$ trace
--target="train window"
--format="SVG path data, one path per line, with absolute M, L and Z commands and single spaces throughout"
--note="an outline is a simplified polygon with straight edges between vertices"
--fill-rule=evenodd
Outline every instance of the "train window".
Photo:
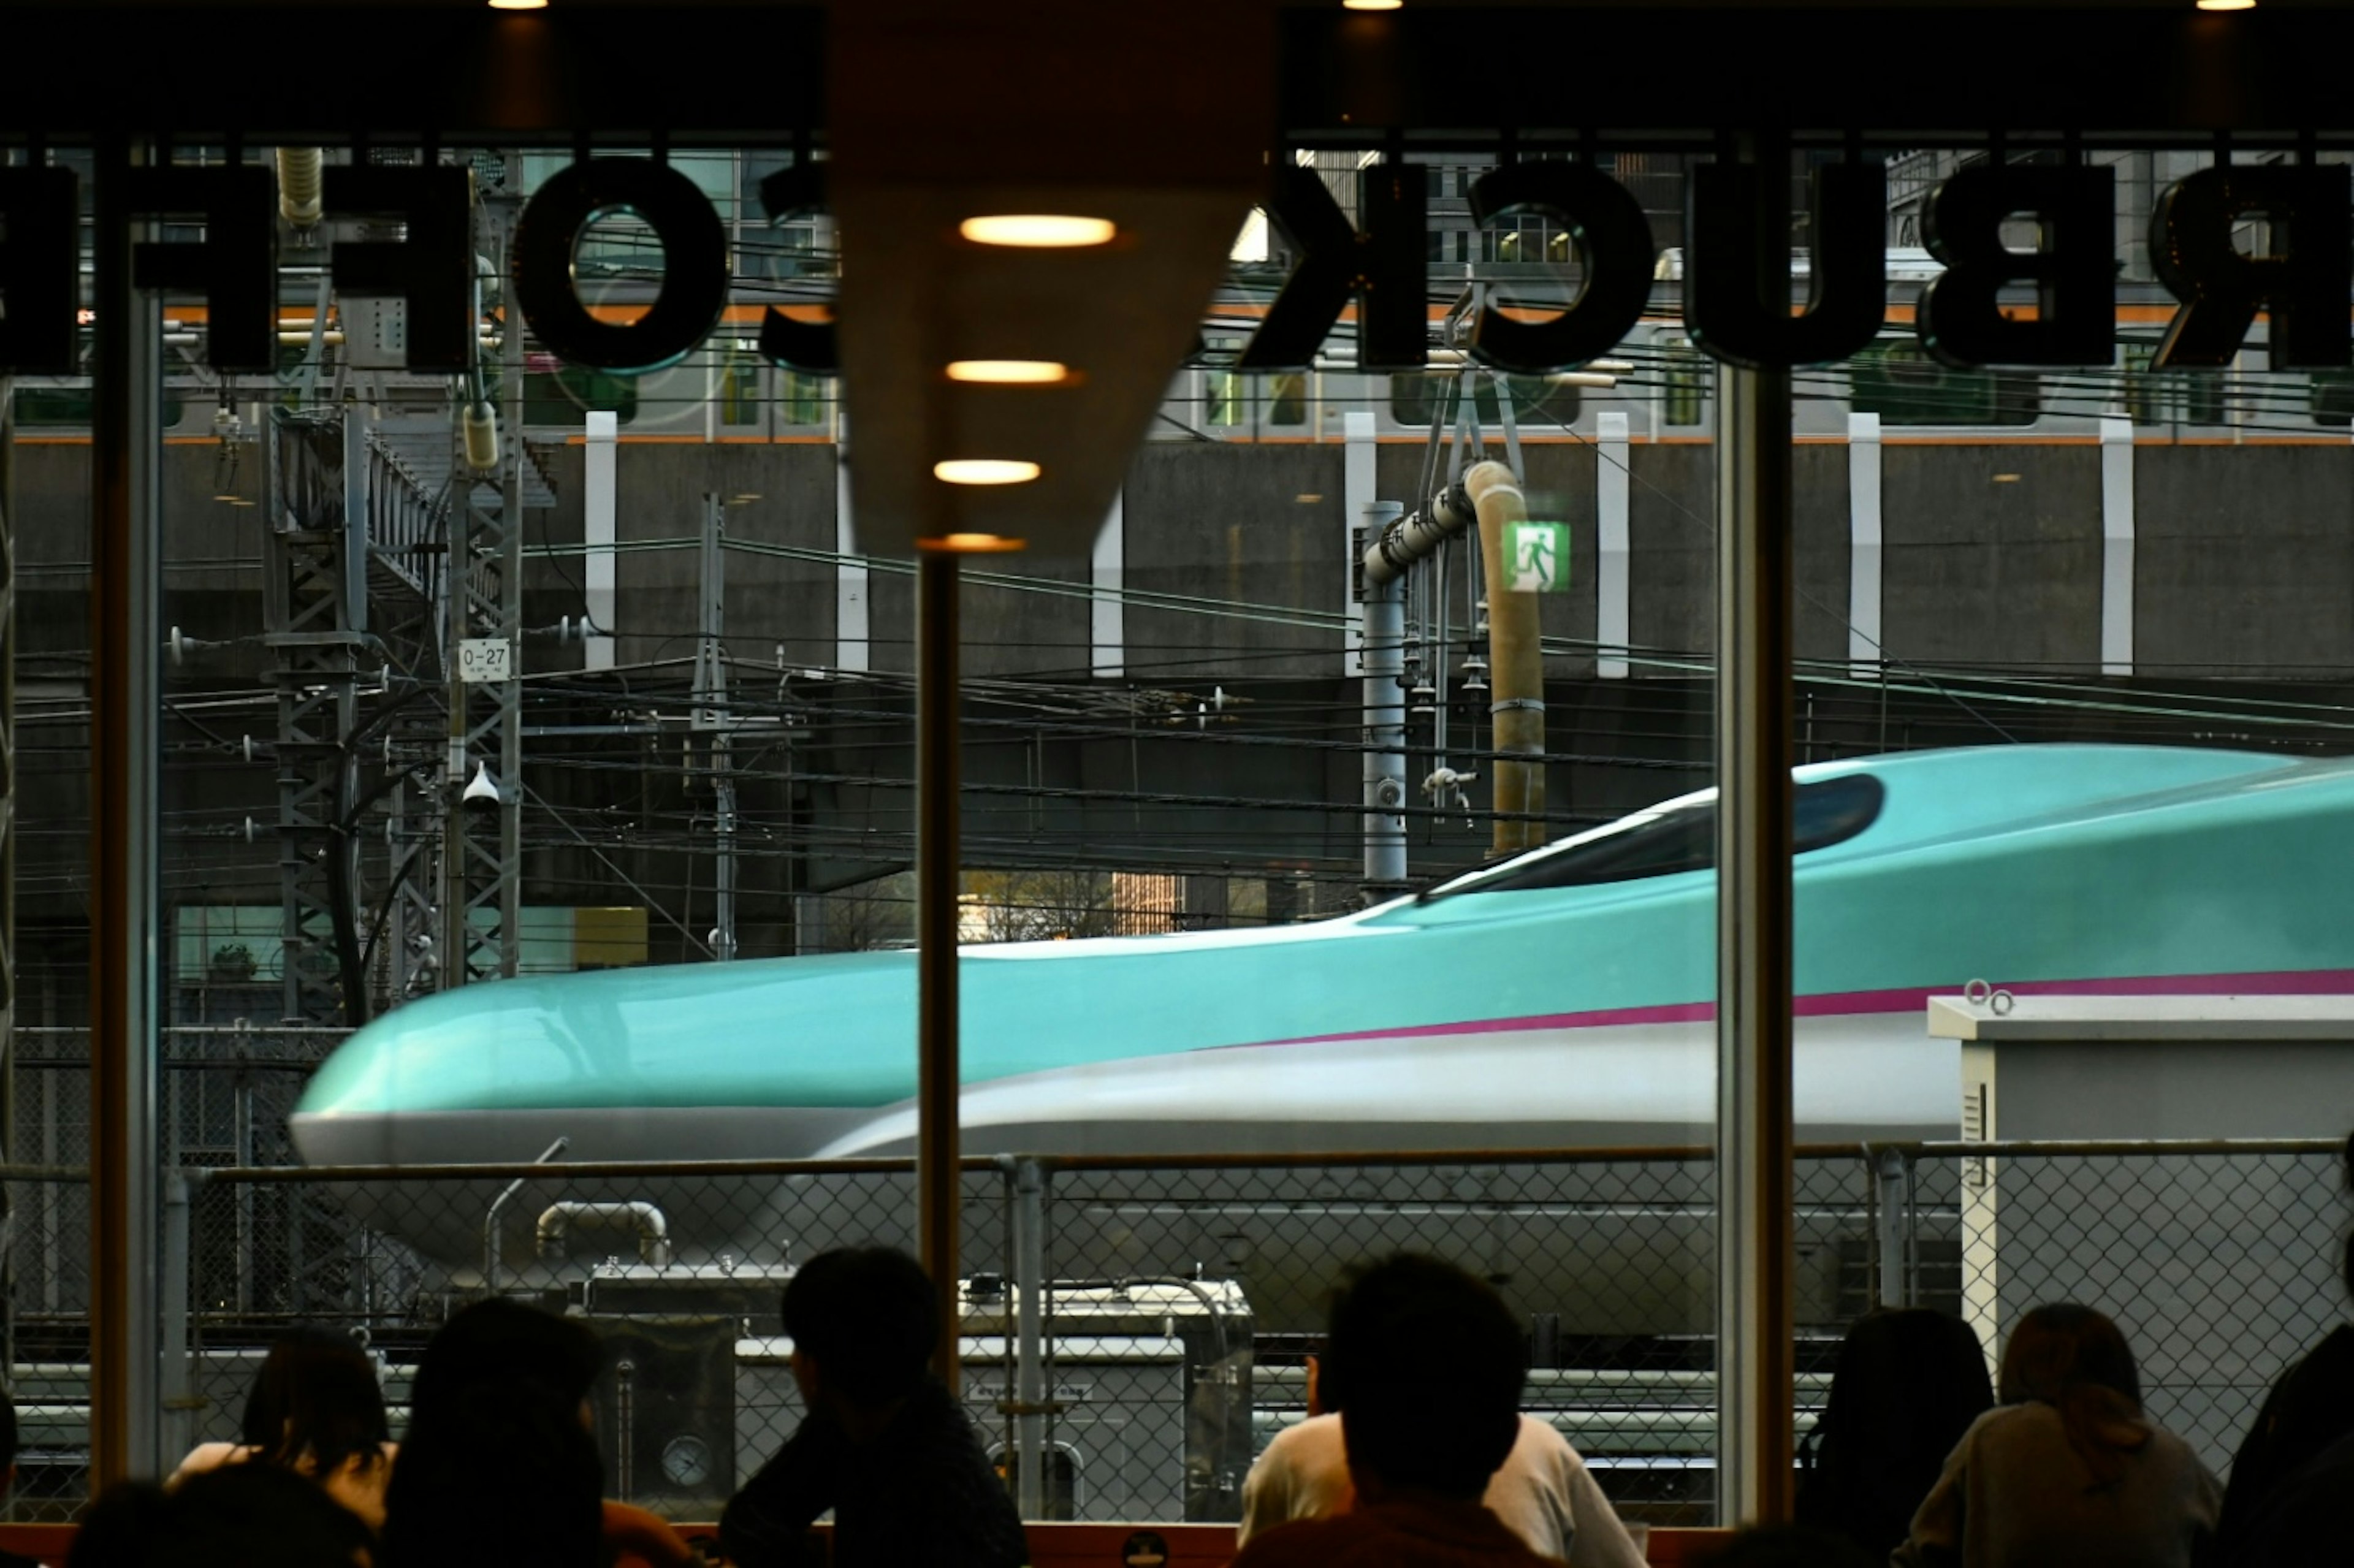
M 1711 376 L 1709 362 L 1701 352 L 1686 344 L 1669 348 L 1664 355 L 1661 419 L 1666 426 L 1697 427 L 1705 421 Z
M 1474 872 L 1433 888 L 1425 896 L 1586 886 L 1706 869 L 1714 864 L 1716 810 L 1714 801 L 1703 801 L 1636 817 L 1494 867 Z M 1851 839 L 1876 821 L 1884 801 L 1884 788 L 1875 776 L 1860 773 L 1798 785 L 1794 804 L 1794 853 L 1804 853 Z
M 614 410 L 619 425 L 632 424 L 639 409 L 635 379 L 565 364 L 553 371 L 527 371 L 524 377 L 524 421 L 528 427 L 564 426 L 582 423 L 584 409 Z
M 749 346 L 741 344 L 726 355 L 719 381 L 722 423 L 728 426 L 751 426 L 760 423 L 761 361 L 748 351 Z
M 826 378 L 779 367 L 778 371 L 779 418 L 784 423 L 793 425 L 820 425 L 826 421 L 829 393 Z
M 2124 344 L 2126 371 L 2124 401 L 2127 416 L 2134 424 L 2150 426 L 2182 424 L 2213 425 L 2223 423 L 2223 383 L 2220 372 L 2152 372 L 2149 368 L 2157 344 Z
M 1267 424 L 1278 426 L 1297 426 L 1306 424 L 1308 416 L 1308 378 L 1303 373 L 1278 373 L 1266 376 L 1266 383 L 1268 403 Z
M 2315 373 L 2311 378 L 2309 395 L 2310 418 L 2318 425 L 2344 428 L 2354 422 L 2354 372 L 2324 370 Z
M 1250 422 L 1248 377 L 1229 368 L 1220 368 L 1220 361 L 1231 365 L 1230 355 L 1241 350 L 1241 339 L 1222 337 L 1205 340 L 1204 348 L 1213 358 L 1204 375 L 1204 424 L 1215 427 L 1234 427 Z
M 1882 343 L 1865 349 L 1850 361 L 1851 407 L 1856 412 L 1875 413 L 1888 426 L 2002 426 L 2032 424 L 2040 414 L 2040 385 L 2032 375 L 1958 369 L 1938 364 L 1915 344 Z

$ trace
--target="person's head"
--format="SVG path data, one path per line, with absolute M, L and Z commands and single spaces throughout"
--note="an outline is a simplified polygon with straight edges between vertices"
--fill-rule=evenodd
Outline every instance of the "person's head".
M 374 1362 L 348 1335 L 323 1329 L 300 1328 L 281 1338 L 270 1350 L 256 1379 L 244 1413 L 241 1439 L 266 1463 L 294 1467 L 307 1458 L 317 1476 L 330 1475 L 356 1455 L 364 1468 L 379 1461 L 390 1431 Z
M 1814 1431 L 1815 1459 L 1799 1494 L 1799 1520 L 1838 1531 L 1874 1560 L 1883 1561 L 1905 1537 L 1914 1514 L 1936 1480 L 1949 1454 L 1974 1421 L 1994 1404 L 1984 1349 L 1969 1325 L 1932 1308 L 1869 1310 L 1852 1325 L 1841 1343 L 1826 1402 Z
M 489 1386 L 507 1397 L 541 1399 L 564 1411 L 578 1413 L 590 1393 L 601 1366 L 601 1349 L 595 1333 L 583 1324 L 500 1298 L 492 1298 L 461 1309 L 432 1337 L 419 1365 L 412 1389 L 411 1427 L 430 1426 L 446 1408 L 454 1408 L 470 1391 Z
M 793 1345 L 796 1373 L 803 1382 L 805 1398 L 836 1400 L 856 1411 L 876 1411 L 906 1399 L 923 1383 L 938 1333 L 938 1313 L 930 1279 L 919 1264 L 904 1253 L 885 1246 L 842 1249 L 820 1255 L 800 1268 L 782 1293 L 782 1324 Z
M 1998 1393 L 2005 1405 L 2034 1401 L 2054 1405 L 2063 1418 L 2070 1441 L 2101 1480 L 2112 1478 L 2118 1468 L 2117 1454 L 2139 1448 L 2147 1441 L 2150 1428 L 2141 1415 L 2137 1372 L 2130 1348 L 2115 1322 L 2095 1309 L 2073 1302 L 2041 1305 L 2026 1314 L 2013 1330 L 2001 1359 Z
M 110 1489 L 90 1509 L 68 1560 L 69 1568 L 371 1568 L 373 1542 L 365 1524 L 315 1486 L 282 1467 L 238 1464 L 195 1476 L 167 1497 L 150 1482 L 125 1483 Z
M 1340 1413 L 1352 1477 L 1368 1496 L 1408 1487 L 1460 1498 L 1478 1498 L 1517 1439 L 1519 1401 L 1525 1372 L 1525 1347 L 1519 1326 L 1493 1289 L 1449 1263 L 1402 1253 L 1371 1266 L 1350 1281 L 1334 1300 L 1319 1378 L 1320 1402 Z
M 412 1424 L 387 1486 L 383 1568 L 603 1568 L 602 1467 L 595 1438 L 579 1419 L 578 1405 L 525 1383 L 484 1378 L 446 1390 L 429 1421 Z

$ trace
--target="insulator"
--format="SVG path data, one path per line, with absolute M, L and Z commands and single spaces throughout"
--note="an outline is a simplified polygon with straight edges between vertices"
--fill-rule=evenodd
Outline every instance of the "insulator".
M 322 185 L 323 149 L 315 147 L 279 147 L 276 152 L 280 209 L 283 219 L 297 229 L 308 229 L 317 225 L 323 215 Z
M 488 400 L 470 404 L 466 408 L 462 423 L 464 455 L 468 466 L 478 471 L 491 471 L 498 467 L 500 444 L 495 408 Z

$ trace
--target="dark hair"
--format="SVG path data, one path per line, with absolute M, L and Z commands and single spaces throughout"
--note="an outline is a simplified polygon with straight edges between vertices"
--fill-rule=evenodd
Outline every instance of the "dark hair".
M 1809 1443 L 1813 1457 L 1797 1498 L 1796 1522 L 1837 1533 L 1882 1563 L 1905 1540 L 1914 1513 L 1938 1479 L 1947 1457 L 1972 1423 L 1994 1404 L 1983 1346 L 1967 1324 L 1932 1308 L 1870 1310 L 1851 1326 L 1840 1347 L 1828 1397 Z
M 595 1440 L 572 1412 L 559 1412 L 549 1401 L 514 1398 L 497 1385 L 484 1383 L 458 1393 L 429 1432 L 413 1432 L 403 1446 L 387 1487 L 382 1568 L 603 1568 L 602 1468 Z
M 111 1488 L 89 1510 L 68 1558 L 69 1568 L 354 1568 L 372 1544 L 366 1526 L 313 1483 L 275 1466 L 249 1464 L 225 1467 L 195 1476 L 168 1497 L 151 1482 L 130 1482 Z
M 520 1396 L 542 1398 L 568 1414 L 588 1396 L 601 1367 L 602 1351 L 595 1333 L 583 1324 L 501 1298 L 492 1298 L 461 1309 L 433 1336 L 419 1365 L 412 1388 L 411 1431 L 432 1423 L 440 1411 L 470 1389 L 493 1384 Z
M 1351 1469 L 1392 1484 L 1421 1486 L 1454 1497 L 1478 1498 L 1517 1439 L 1519 1401 L 1525 1372 L 1525 1347 L 1518 1324 L 1491 1287 L 1449 1264 L 1426 1256 L 1399 1253 L 1364 1270 L 1344 1287 L 1331 1307 L 1328 1349 L 1320 1368 L 1320 1391 L 1325 1403 L 1340 1411 Z
M 814 1362 L 825 1385 L 855 1406 L 875 1406 L 912 1394 L 923 1383 L 938 1337 L 938 1315 L 931 1281 L 920 1265 L 903 1252 L 886 1247 L 840 1249 L 820 1255 L 802 1266 L 784 1288 L 781 1304 L 782 1323 L 794 1346 Z
M 2062 1417 L 2069 1442 L 2101 1482 L 2114 1480 L 2123 1467 L 2118 1454 L 2137 1450 L 2148 1442 L 2152 1428 L 2141 1413 L 2137 1374 L 2130 1348 L 2115 1322 L 2095 1309 L 2072 1302 L 2041 1305 L 2026 1314 L 2013 1329 L 2001 1360 L 1998 1393 L 2006 1405 L 2033 1401 L 2053 1405 Z
M 315 1476 L 327 1477 L 356 1456 L 364 1471 L 380 1462 L 390 1431 L 374 1362 L 347 1334 L 306 1326 L 289 1332 L 273 1344 L 256 1378 L 244 1412 L 241 1438 L 261 1462 L 295 1468 L 308 1459 Z

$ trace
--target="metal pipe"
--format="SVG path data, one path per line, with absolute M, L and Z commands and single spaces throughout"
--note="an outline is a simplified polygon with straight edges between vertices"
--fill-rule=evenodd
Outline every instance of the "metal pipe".
M 1873 1152 L 1876 1210 L 1879 1263 L 1877 1301 L 1883 1308 L 1900 1308 L 1907 1304 L 1907 1162 L 1902 1150 L 1885 1147 Z
M 672 1261 L 667 1217 L 657 1204 L 645 1200 L 610 1202 L 566 1200 L 546 1207 L 535 1224 L 535 1248 L 542 1262 L 560 1262 L 565 1256 L 571 1230 L 577 1223 L 586 1227 L 629 1228 L 636 1234 L 640 1263 L 664 1267 Z
M 934 1368 L 954 1394 L 960 1387 L 960 1313 L 959 1293 L 960 1160 L 959 900 L 960 747 L 959 556 L 948 550 L 926 549 L 917 562 L 917 917 L 918 946 L 918 1133 L 916 1150 L 919 1257 L 933 1281 L 939 1320 Z
M 533 1177 L 527 1172 L 516 1176 L 493 1198 L 487 1211 L 483 1226 L 483 1256 L 482 1287 L 486 1294 L 496 1294 L 500 1247 L 499 1221 L 504 1210 Z M 568 1150 L 568 1135 L 555 1139 L 532 1164 L 535 1167 L 548 1163 Z
M 155 859 L 156 595 L 161 423 L 160 307 L 156 295 L 133 284 L 131 249 L 144 229 L 123 204 L 128 172 L 149 156 L 143 144 L 113 138 L 101 152 L 97 192 L 92 455 L 90 800 L 91 1309 L 90 1458 L 92 1492 L 159 1467 L 154 1419 L 157 1330 L 151 1272 L 156 1245 L 154 1011 Z
M 1405 802 L 1405 707 L 1402 686 L 1404 640 L 1404 581 L 1394 575 L 1377 581 L 1368 569 L 1361 607 L 1365 752 L 1363 762 L 1365 815 L 1363 821 L 1363 881 L 1369 902 L 1402 890 L 1407 881 L 1407 850 L 1404 806 Z M 1380 542 L 1403 511 L 1399 503 L 1374 501 L 1364 507 L 1365 538 Z
M 1361 560 L 1368 589 L 1403 577 L 1413 564 L 1434 554 L 1446 541 L 1470 527 L 1475 520 L 1474 507 L 1463 486 L 1453 482 L 1433 494 L 1414 514 L 1387 523 L 1366 545 Z
M 1502 857 L 1544 842 L 1545 776 L 1543 757 L 1545 747 L 1544 692 L 1538 598 L 1534 593 L 1511 591 L 1507 577 L 1512 553 L 1507 527 L 1526 519 L 1526 506 L 1516 475 L 1503 464 L 1489 461 L 1473 466 L 1462 484 L 1477 513 L 1488 595 L 1494 751 L 1492 801 L 1495 817 L 1490 853 Z
M 1720 1402 L 1719 1514 L 1725 1524 L 1785 1522 L 1794 1501 L 1792 1124 L 1791 404 L 1788 371 L 1724 367 L 1719 374 L 1716 720 L 1720 797 L 1718 821 L 1717 1172 L 1719 1184 L 1718 1302 Z M 1777 145 L 1758 153 L 1768 207 L 1760 233 L 1788 233 L 1787 162 Z M 1761 245 L 1761 288 L 1769 298 L 1788 296 L 1787 247 Z
M 1017 1507 L 1023 1520 L 1036 1520 L 1044 1518 L 1044 1423 L 1046 1394 L 1043 1351 L 1045 1277 L 1044 1213 L 1045 1173 L 1036 1159 L 1023 1159 L 1014 1163 L 1013 1223 L 1016 1291 L 1016 1361 L 1014 1392 L 1017 1467 Z
M 159 1381 L 158 1423 L 163 1455 L 185 1454 L 194 1446 L 193 1364 L 196 1351 L 191 1333 L 191 1192 L 194 1182 L 202 1181 L 201 1172 L 176 1168 L 164 1179 L 160 1317 L 162 1361 Z

